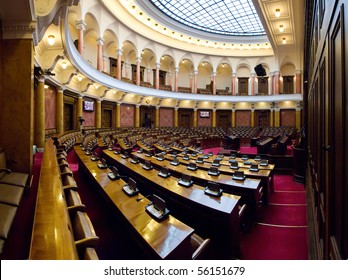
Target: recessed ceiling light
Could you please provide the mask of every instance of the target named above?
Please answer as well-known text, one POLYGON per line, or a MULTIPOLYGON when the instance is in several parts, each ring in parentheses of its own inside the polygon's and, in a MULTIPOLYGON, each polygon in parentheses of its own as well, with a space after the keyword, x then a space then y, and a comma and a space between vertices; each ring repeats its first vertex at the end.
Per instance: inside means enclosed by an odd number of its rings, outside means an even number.
POLYGON ((275 11, 275 15, 276 17, 280 17, 280 10, 278 7, 275 11))
POLYGON ((50 46, 54 45, 55 41, 55 36, 53 35, 49 35, 48 38, 48 43, 50 46))

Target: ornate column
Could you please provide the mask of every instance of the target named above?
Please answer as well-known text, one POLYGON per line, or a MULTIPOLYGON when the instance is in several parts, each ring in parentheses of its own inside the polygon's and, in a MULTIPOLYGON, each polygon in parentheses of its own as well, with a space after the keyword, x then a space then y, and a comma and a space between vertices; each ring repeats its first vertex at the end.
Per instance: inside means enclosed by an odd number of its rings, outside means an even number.
MULTIPOLYGON (((79 96, 77 102, 77 120, 79 117, 83 117, 83 96, 79 96)), ((79 123, 78 124, 79 126, 79 123)))
POLYGON ((255 73, 252 73, 250 78, 251 90, 251 95, 255 95, 255 73))
POLYGON ((138 127, 136 128, 140 127, 140 105, 136 105, 135 108, 135 127, 138 127))
POLYGON ((136 84, 137 85, 139 86, 140 84, 140 71, 141 57, 137 57, 136 60, 136 84))
POLYGON ((301 77, 302 71, 298 70, 295 73, 295 93, 302 93, 301 87, 302 81, 301 77))
POLYGON ((216 109, 213 109, 212 114, 212 127, 216 127, 216 109))
POLYGON ((78 31, 78 52, 79 52, 81 56, 83 56, 84 48, 84 32, 86 28, 86 24, 84 20, 78 20, 80 21, 76 21, 76 27, 78 31))
POLYGON ((101 100, 96 100, 96 106, 95 123, 95 127, 97 128, 101 128, 101 119, 102 111, 101 100))
POLYGON ((38 85, 36 90, 35 105, 35 142, 37 147, 40 148, 44 148, 45 138, 45 89, 44 87, 45 79, 44 75, 39 78, 38 85))
POLYGON ((238 93, 238 77, 236 75, 235 80, 235 95, 237 95, 237 92, 239 95, 240 93, 238 93))
POLYGON ((277 72, 274 72, 274 93, 275 95, 279 95, 280 91, 280 75, 279 71, 275 71, 277 72))
POLYGON ((155 88, 158 89, 159 89, 159 77, 160 63, 156 63, 156 73, 155 88))
POLYGON ((193 126, 194 128, 198 126, 198 110, 199 109, 195 108, 193 110, 193 126))
POLYGON ((255 125, 255 111, 253 108, 251 111, 251 127, 254 127, 255 125))
POLYGON ((215 95, 216 95, 216 74, 218 74, 214 71, 212 74, 213 81, 212 79, 213 85, 211 86, 213 86, 212 90, 212 94, 215 95))
POLYGON ((156 107, 155 116, 155 126, 157 129, 160 125, 160 107, 158 106, 156 107))
POLYGON ((97 70, 102 71, 103 71, 103 46, 104 42, 103 38, 99 37, 98 37, 96 41, 97 41, 97 70))
POLYGON ((116 106, 116 110, 115 114, 116 120, 116 128, 120 128, 121 120, 120 113, 121 115, 120 108, 121 104, 119 103, 117 103, 116 106))
POLYGON ((178 127, 178 109, 180 109, 176 107, 175 109, 174 107, 174 127, 178 127))
POLYGON ((274 77, 273 73, 270 73, 269 78, 269 95, 273 95, 274 93, 274 83, 273 79, 274 77))
POLYGON ((179 71, 179 67, 175 67, 175 76, 174 87, 174 91, 177 92, 178 92, 178 79, 179 71))
POLYGON ((193 93, 197 93, 198 83, 198 70, 194 70, 194 89, 193 93))
POLYGON ((236 95, 236 87, 235 89, 236 85, 235 87, 236 81, 236 73, 232 73, 231 84, 231 93, 232 95, 236 95))
POLYGON ((56 112, 56 121, 57 133, 63 133, 64 131, 64 97, 63 88, 59 88, 57 92, 56 112))
POLYGON ((279 127, 280 125, 280 109, 275 109, 274 112, 274 127, 279 127))
POLYGON ((271 107, 270 112, 270 127, 273 127, 274 125, 274 111, 271 107))
POLYGON ((122 62, 121 60, 123 52, 122 49, 118 49, 117 52, 117 79, 120 80, 122 79, 122 62))
POLYGON ((231 120, 231 125, 232 127, 236 127, 236 110, 234 109, 232 109, 231 120))

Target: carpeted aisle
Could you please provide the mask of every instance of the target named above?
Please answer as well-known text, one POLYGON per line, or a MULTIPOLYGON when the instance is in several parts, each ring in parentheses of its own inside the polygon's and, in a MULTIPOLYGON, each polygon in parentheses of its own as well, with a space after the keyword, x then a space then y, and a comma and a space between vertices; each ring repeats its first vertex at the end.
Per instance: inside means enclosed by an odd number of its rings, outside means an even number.
POLYGON ((308 259, 307 252, 307 232, 306 209, 306 199, 304 185, 297 183, 292 180, 292 176, 288 175, 274 175, 274 192, 269 192, 269 201, 268 205, 262 207, 258 220, 251 230, 242 234, 242 259, 285 260, 301 260, 308 259))

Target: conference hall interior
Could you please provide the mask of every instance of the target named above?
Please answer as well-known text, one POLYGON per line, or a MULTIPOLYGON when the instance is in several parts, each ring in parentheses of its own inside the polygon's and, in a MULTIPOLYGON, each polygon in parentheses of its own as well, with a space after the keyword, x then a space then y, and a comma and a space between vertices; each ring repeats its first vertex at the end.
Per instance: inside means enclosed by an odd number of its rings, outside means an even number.
POLYGON ((339 260, 348 258, 348 151, 347 147, 348 7, 344 0, 24 0, 0 1, 0 259, 5 260, 339 260))

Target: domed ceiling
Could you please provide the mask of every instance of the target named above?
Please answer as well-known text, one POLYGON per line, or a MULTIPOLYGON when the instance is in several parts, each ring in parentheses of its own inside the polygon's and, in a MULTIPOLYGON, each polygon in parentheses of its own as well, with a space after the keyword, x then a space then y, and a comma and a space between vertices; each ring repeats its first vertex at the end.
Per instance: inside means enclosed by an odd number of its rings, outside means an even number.
POLYGON ((195 29, 217 34, 239 36, 248 36, 267 35, 263 27, 253 4, 251 0, 149 0, 160 12, 180 23, 195 29))

